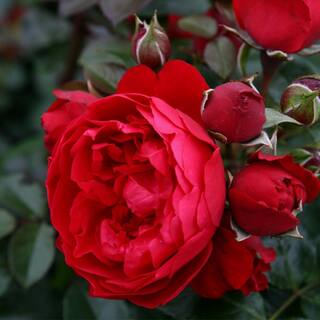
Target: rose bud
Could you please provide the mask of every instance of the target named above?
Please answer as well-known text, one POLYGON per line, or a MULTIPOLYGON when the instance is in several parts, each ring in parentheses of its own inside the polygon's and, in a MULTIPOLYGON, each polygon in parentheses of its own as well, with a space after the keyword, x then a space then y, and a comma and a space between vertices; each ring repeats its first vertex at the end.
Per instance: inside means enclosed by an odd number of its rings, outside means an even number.
POLYGON ((246 142, 251 140, 260 135, 265 119, 265 107, 263 97, 256 91, 248 85, 239 81, 235 81, 226 83, 217 87, 213 90, 211 89, 206 92, 202 107, 202 118, 207 129, 225 137, 225 142, 231 143, 234 142, 246 142))
POLYGON ((319 180, 310 171, 295 163, 291 156, 275 156, 267 155, 259 152, 252 155, 249 164, 234 177, 229 193, 229 200, 233 218, 236 224, 244 231, 250 234, 260 236, 271 236, 283 234, 295 229, 300 222, 296 216, 301 209, 304 203, 314 201, 320 192, 320 185, 319 180))
POLYGON ((171 49, 170 41, 165 31, 161 26, 158 21, 156 13, 155 13, 151 21, 150 25, 136 17, 136 30, 132 40, 132 53, 134 57, 139 64, 144 64, 152 68, 156 68, 163 65, 168 59, 170 55, 171 49))
POLYGON ((288 1, 246 0, 233 0, 233 7, 239 26, 249 34, 255 41, 258 44, 264 48, 274 50, 280 50, 286 53, 295 53, 307 47, 320 38, 320 0, 292 0, 288 1))
POLYGON ((320 75, 312 75, 299 78, 289 85, 283 94, 281 100, 281 106, 282 112, 302 123, 306 125, 311 125, 315 123, 319 118, 320 108, 320 75))

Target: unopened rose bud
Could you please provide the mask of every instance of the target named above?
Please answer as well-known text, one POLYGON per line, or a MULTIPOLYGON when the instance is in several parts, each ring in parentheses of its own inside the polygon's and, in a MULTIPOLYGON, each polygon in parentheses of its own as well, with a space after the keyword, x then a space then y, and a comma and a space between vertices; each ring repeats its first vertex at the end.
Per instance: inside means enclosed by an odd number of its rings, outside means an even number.
POLYGON ((312 75, 299 78, 296 80, 289 86, 287 88, 283 94, 281 100, 281 106, 282 112, 302 123, 306 125, 311 125, 315 123, 319 118, 320 110, 320 75, 312 75))
POLYGON ((171 50, 171 46, 170 41, 165 31, 161 26, 158 21, 156 13, 152 19, 150 25, 136 17, 136 30, 132 40, 132 52, 134 57, 139 64, 144 64, 152 68, 156 68, 163 65, 168 59, 170 55, 171 50))
POLYGON ((249 85, 239 81, 235 81, 226 83, 206 92, 202 107, 202 118, 207 129, 217 134, 225 137, 225 142, 229 143, 236 142, 247 142, 259 136, 261 133, 264 123, 266 119, 265 114, 265 107, 263 97, 249 85))
POLYGON ((301 211, 304 204, 314 201, 319 194, 320 188, 320 183, 316 176, 298 164, 294 162, 291 156, 279 156, 267 155, 259 152, 252 155, 248 165, 243 168, 233 179, 229 192, 229 201, 234 221, 246 233, 258 236, 273 236, 285 234, 293 236, 299 236, 299 234, 294 232, 300 221, 296 216, 301 211))

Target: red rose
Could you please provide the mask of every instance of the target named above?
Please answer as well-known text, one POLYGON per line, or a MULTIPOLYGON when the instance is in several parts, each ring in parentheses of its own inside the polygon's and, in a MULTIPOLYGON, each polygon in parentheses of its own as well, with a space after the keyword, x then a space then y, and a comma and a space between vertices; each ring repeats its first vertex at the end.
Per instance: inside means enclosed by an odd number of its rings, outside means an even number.
POLYGON ((261 134, 262 128, 265 121, 265 107, 263 97, 248 85, 238 81, 234 81, 219 86, 212 90, 205 99, 204 110, 202 114, 202 118, 205 124, 208 129, 223 135, 229 143, 234 142, 245 142, 253 139, 261 134))
MULTIPOLYGON (((59 233, 58 246, 65 256, 67 264, 90 283, 90 295, 107 298, 125 299, 142 306, 152 308, 170 301, 185 288, 207 262, 212 250, 211 239, 219 225, 224 206, 225 192, 224 170, 219 150, 200 125, 184 113, 168 104, 162 99, 140 94, 121 93, 97 100, 88 106, 86 112, 70 123, 56 145, 48 170, 47 188, 52 224, 59 233)), ((142 91, 147 89, 183 106, 189 106, 189 114, 197 114, 191 108, 198 108, 198 91, 205 82, 194 68, 184 62, 174 61, 166 65, 157 77, 147 67, 139 66, 130 70, 120 84, 119 91, 136 87, 142 91), (180 84, 186 86, 184 90, 177 81, 179 69, 186 78, 180 84), (150 78, 134 78, 139 75, 149 74, 150 78), (191 86, 196 97, 191 93, 184 95, 191 86), (168 79, 173 82, 171 88, 168 79), (171 91, 175 87, 178 91, 171 91)))
POLYGON ((59 139, 63 133, 67 125, 74 119, 81 115, 86 109, 88 104, 93 102, 98 99, 91 94, 81 91, 69 91, 55 90, 54 94, 57 99, 49 108, 47 112, 42 115, 41 120, 43 128, 46 133, 45 139, 45 144, 48 150, 52 152, 54 146, 59 139))
POLYGON ((201 271, 193 281, 192 286, 195 291, 201 295, 208 298, 218 298, 224 295, 227 291, 240 290, 247 295, 252 292, 265 290, 268 286, 268 281, 264 273, 270 269, 270 264, 275 258, 275 252, 273 249, 264 247, 259 237, 252 236, 248 239, 241 242, 235 241, 235 234, 230 228, 229 223, 226 223, 227 219, 225 219, 223 226, 219 228, 213 239, 213 251, 207 263, 201 271))
POLYGON ((266 236, 276 235, 288 232, 296 227, 299 223, 295 213, 304 203, 313 201, 319 193, 320 189, 320 185, 319 181, 310 171, 295 163, 290 156, 274 156, 266 155, 260 152, 253 155, 248 166, 241 170, 235 177, 232 183, 229 193, 229 199, 233 217, 236 223, 245 231, 253 235, 266 236))
POLYGON ((288 1, 280 0, 233 0, 233 7, 240 27, 247 31, 254 40, 260 45, 267 49, 280 50, 289 53, 297 52, 304 48, 309 46, 316 40, 320 38, 320 0, 292 0, 288 1))

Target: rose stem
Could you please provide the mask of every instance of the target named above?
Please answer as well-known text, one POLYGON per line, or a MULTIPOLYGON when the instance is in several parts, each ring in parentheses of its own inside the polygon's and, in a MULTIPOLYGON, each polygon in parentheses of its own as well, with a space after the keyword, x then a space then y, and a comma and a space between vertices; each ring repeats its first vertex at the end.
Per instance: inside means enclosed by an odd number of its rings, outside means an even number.
POLYGON ((275 313, 268 319, 270 320, 274 320, 278 319, 281 314, 297 299, 307 292, 308 291, 316 288, 320 286, 320 283, 316 282, 318 283, 313 283, 306 286, 296 291, 281 305, 279 309, 277 309, 275 313))
POLYGON ((265 99, 267 98, 268 93, 271 82, 274 75, 277 71, 284 60, 278 57, 271 57, 267 55, 265 51, 261 51, 261 55, 260 55, 263 71, 263 77, 262 88, 261 92, 265 99))

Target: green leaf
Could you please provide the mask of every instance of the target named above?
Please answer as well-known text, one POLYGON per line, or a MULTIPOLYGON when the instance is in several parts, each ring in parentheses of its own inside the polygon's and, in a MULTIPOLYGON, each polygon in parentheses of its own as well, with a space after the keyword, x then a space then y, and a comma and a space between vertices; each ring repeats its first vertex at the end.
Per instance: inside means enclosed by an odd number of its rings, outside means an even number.
POLYGON ((228 78, 234 69, 236 62, 236 50, 232 42, 226 37, 220 36, 213 41, 208 43, 205 49, 204 55, 204 59, 208 66, 223 79, 228 78))
POLYGON ((72 285, 68 290, 63 300, 63 320, 87 319, 86 320, 96 319, 94 312, 90 304, 86 293, 83 289, 76 285, 72 285))
POLYGON ((118 24, 120 21, 133 14, 137 12, 147 5, 151 0, 120 0, 122 1, 116 0, 100 0, 99 3, 102 10, 104 14, 113 24, 114 25, 118 24))
POLYGON ((290 152, 293 157, 297 163, 303 163, 307 161, 312 158, 313 154, 307 150, 299 148, 300 149, 295 149, 290 152))
MULTIPOLYGON (((301 222, 304 227, 307 231, 308 233, 308 237, 312 239, 313 240, 317 239, 319 236, 319 223, 318 214, 320 211, 320 198, 317 199, 317 200, 312 203, 308 204, 304 206, 304 212, 301 216, 301 222)), ((319 259, 318 263, 320 267, 320 241, 317 248, 318 252, 319 259)))
POLYGON ((254 293, 247 297, 244 297, 242 293, 237 292, 229 293, 219 299, 206 299, 202 298, 190 289, 186 289, 176 298, 163 307, 157 309, 174 319, 179 320, 191 319, 196 320, 213 320, 217 319, 230 320, 245 320, 250 319, 265 320, 266 318, 264 304, 262 296, 258 293, 254 293))
POLYGON ((140 14, 145 15, 152 16, 155 10, 158 10, 159 15, 163 15, 174 14, 183 16, 187 15, 191 15, 204 14, 212 5, 209 0, 183 0, 183 4, 180 0, 153 0, 140 14))
POLYGON ((109 319, 112 320, 124 319, 124 320, 128 319, 128 320, 132 319, 132 316, 128 307, 125 301, 113 300, 108 299, 108 300, 104 299, 92 298, 89 297, 89 302, 91 306, 94 311, 96 319, 99 320, 109 319))
POLYGON ((114 64, 92 64, 89 66, 85 67, 85 72, 86 78, 90 80, 96 89, 98 89, 98 92, 106 93, 110 93, 114 92, 116 88, 118 83, 125 71, 124 67, 114 64))
POLYGON ((36 282, 41 279, 48 270, 53 262, 55 250, 54 247, 54 234, 52 228, 45 224, 28 224, 21 227, 12 237, 9 246, 9 265, 12 273, 16 280, 24 287, 29 287, 36 282))
POLYGON ((83 11, 88 9, 92 6, 96 4, 98 0, 60 0, 59 3, 59 13, 62 15, 66 16, 75 14, 83 11))
POLYGON ((245 297, 242 296, 237 299, 228 298, 228 296, 224 296, 226 297, 222 298, 238 309, 237 315, 233 319, 239 320, 254 319, 261 320, 265 320, 266 318, 266 314, 263 299, 260 293, 251 293, 249 296, 245 297))
POLYGON ((0 266, 0 297, 6 292, 9 287, 11 281, 11 277, 9 273, 4 267, 0 266))
POLYGON ((270 283, 280 289, 287 289, 296 290, 309 281, 314 279, 315 275, 318 271, 316 256, 316 250, 312 242, 306 238, 302 240, 282 239, 276 242, 271 240, 277 251, 277 258, 272 265, 272 269, 269 275, 270 277, 270 283))
POLYGON ((217 23, 215 19, 211 17, 205 16, 189 16, 181 18, 178 22, 178 27, 182 30, 190 33, 196 36, 198 36, 209 39, 215 36, 217 32, 217 23))
POLYGON ((7 208, 12 210, 22 217, 32 218, 36 218, 43 217, 46 212, 45 207, 45 198, 42 190, 39 185, 35 184, 27 184, 22 181, 22 177, 18 175, 9 176, 0 178, 0 204, 7 208))
POLYGON ((14 229, 16 225, 16 221, 14 217, 9 213, 6 210, 0 209, 0 239, 10 234, 14 229))
MULTIPOLYGON (((2 167, 3 171, 9 174, 15 174, 18 172, 23 172, 29 178, 33 180, 40 181, 44 181, 46 175, 47 167, 46 163, 43 161, 46 156, 46 152, 43 143, 43 134, 42 136, 25 139, 20 143, 13 145, 0 156, 0 166, 2 167)), ((0 179, 0 185, 1 183, 1 177, 0 179)))
POLYGON ((264 128, 269 128, 278 125, 282 123, 292 123, 297 125, 301 125, 301 123, 300 123, 294 119, 278 111, 271 108, 267 108, 265 109, 266 119, 267 119, 266 122, 264 126, 264 128))
POLYGON ((106 319, 111 320, 115 320, 119 319, 123 320, 127 320, 131 319, 129 310, 126 303, 123 301, 108 300, 106 299, 90 298, 83 287, 78 285, 74 284, 68 290, 64 298, 63 303, 63 320, 70 320, 82 319, 91 320, 102 320, 106 319))
POLYGON ((106 93, 112 93, 115 89, 118 82, 126 69, 134 65, 134 62, 132 58, 129 44, 115 39, 107 41, 95 41, 89 44, 82 54, 79 61, 84 68, 87 78, 91 80, 94 86, 99 90, 106 93))
POLYGON ((318 286, 317 290, 312 290, 307 292, 302 296, 301 301, 301 307, 304 314, 307 318, 308 319, 320 319, 320 287, 318 286))
POLYGON ((66 20, 49 13, 48 11, 33 8, 30 10, 26 11, 26 13, 23 17, 22 24, 21 37, 20 41, 23 48, 27 53, 32 53, 36 50, 42 49, 47 47, 54 43, 59 43, 68 40, 70 33, 70 26, 66 20))
POLYGON ((173 318, 173 319, 180 320, 192 318, 194 310, 198 301, 200 297, 193 292, 191 288, 186 288, 180 295, 170 302, 164 306, 159 307, 158 310, 159 310, 165 314, 173 318))

